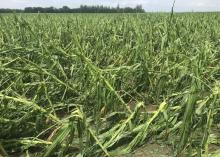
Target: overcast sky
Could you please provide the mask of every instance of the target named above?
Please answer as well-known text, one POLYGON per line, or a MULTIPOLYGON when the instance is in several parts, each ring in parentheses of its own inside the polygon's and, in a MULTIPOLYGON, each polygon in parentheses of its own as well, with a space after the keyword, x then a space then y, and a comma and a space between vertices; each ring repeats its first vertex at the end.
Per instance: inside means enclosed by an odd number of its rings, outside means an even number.
MULTIPOLYGON (((0 0, 0 8, 22 8, 31 6, 34 7, 39 6, 44 7, 48 7, 53 6, 58 8, 63 6, 65 5, 74 8, 78 7, 82 4, 91 5, 98 5, 113 6, 117 6, 118 4, 122 7, 128 6, 133 7, 137 5, 137 4, 141 4, 146 11, 170 11, 172 6, 173 0, 0 0)), ((176 0, 175 12, 176 11, 220 11, 220 0, 176 0)))

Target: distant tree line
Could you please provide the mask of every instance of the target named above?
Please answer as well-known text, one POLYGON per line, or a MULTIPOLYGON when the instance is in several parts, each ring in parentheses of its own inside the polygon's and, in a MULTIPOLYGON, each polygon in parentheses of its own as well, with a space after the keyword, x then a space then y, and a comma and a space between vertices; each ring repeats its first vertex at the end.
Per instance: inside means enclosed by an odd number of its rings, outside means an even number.
POLYGON ((142 7, 141 5, 138 5, 134 8, 129 7, 121 8, 119 6, 115 7, 108 7, 100 5, 96 6, 92 6, 82 5, 78 8, 70 8, 67 6, 63 6, 62 8, 46 7, 47 8, 40 7, 27 7, 24 9, 0 9, 0 13, 10 13, 14 12, 19 13, 144 13, 145 11, 142 7))

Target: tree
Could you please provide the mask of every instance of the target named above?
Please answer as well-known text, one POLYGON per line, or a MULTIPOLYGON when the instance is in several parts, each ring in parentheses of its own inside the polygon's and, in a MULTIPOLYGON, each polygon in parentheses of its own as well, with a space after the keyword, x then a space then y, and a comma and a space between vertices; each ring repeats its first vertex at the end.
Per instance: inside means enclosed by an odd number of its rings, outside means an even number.
POLYGON ((0 13, 21 12, 28 13, 65 13, 135 13, 139 12, 140 13, 144 12, 144 10, 141 5, 138 5, 134 8, 128 7, 124 8, 120 8, 119 4, 118 6, 114 8, 115 7, 107 7, 102 5, 92 6, 82 5, 78 8, 74 8, 72 9, 67 6, 63 6, 62 8, 57 8, 59 9, 52 7, 43 8, 41 7, 27 7, 23 10, 16 9, 18 10, 12 9, 0 9, 0 13))

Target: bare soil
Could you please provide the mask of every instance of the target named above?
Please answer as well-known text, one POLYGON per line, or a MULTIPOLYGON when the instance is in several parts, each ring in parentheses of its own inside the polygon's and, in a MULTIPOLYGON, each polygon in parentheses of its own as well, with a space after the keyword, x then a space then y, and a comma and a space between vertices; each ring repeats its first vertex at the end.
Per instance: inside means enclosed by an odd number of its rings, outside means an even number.
POLYGON ((170 157, 172 156, 172 152, 171 148, 165 145, 162 145, 154 143, 155 144, 147 144, 139 148, 133 152, 133 153, 121 156, 119 157, 170 157))

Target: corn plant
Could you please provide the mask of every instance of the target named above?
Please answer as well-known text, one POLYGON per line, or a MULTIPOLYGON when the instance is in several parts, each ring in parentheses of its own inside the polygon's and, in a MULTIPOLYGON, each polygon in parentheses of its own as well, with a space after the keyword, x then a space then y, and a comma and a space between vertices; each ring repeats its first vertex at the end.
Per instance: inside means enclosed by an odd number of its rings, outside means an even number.
POLYGON ((220 117, 220 40, 219 13, 182 13, 177 14, 172 12, 172 16, 165 13, 127 14, 6 14, 0 15, 0 156, 20 155, 24 154, 47 157, 52 156, 115 156, 130 153, 142 145, 154 139, 163 141, 173 149, 173 156, 189 155, 194 156, 218 156, 219 149, 213 151, 209 148, 214 145, 219 147, 220 143, 219 121, 220 117))

